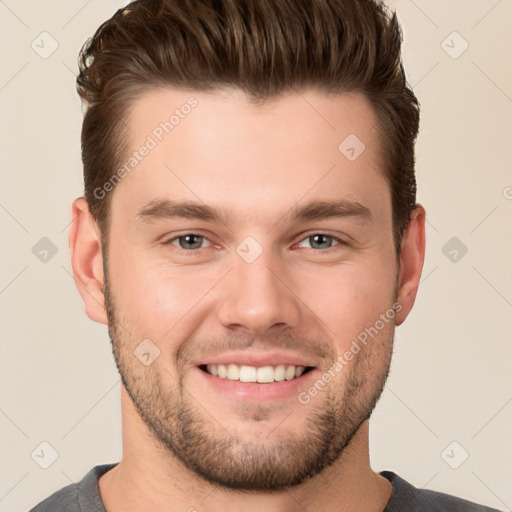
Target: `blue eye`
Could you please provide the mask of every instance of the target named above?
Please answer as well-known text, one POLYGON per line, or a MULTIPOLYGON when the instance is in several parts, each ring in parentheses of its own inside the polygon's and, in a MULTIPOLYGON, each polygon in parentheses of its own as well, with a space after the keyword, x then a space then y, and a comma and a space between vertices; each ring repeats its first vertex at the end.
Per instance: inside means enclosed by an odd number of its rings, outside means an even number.
MULTIPOLYGON (((175 237, 165 242, 165 245, 173 245, 185 251, 192 252, 205 248, 211 245, 211 242, 204 236, 193 233, 186 233, 175 237), (202 244, 207 241, 207 245, 202 244)), ((309 248, 320 250, 327 250, 337 245, 342 245, 344 242, 338 238, 324 233, 315 233, 303 239, 298 245, 300 247, 306 247, 302 244, 309 242, 309 248)))
POLYGON ((309 241, 313 249, 328 249, 335 245, 339 245, 341 241, 334 237, 326 234, 320 233, 316 233, 305 238, 301 243, 305 241, 309 241))
POLYGON ((175 245, 177 245, 173 242, 178 241, 179 247, 182 249, 190 251, 196 249, 202 249, 202 242, 208 239, 200 235, 195 234, 191 233, 186 233, 188 234, 181 235, 170 240, 165 243, 175 245))

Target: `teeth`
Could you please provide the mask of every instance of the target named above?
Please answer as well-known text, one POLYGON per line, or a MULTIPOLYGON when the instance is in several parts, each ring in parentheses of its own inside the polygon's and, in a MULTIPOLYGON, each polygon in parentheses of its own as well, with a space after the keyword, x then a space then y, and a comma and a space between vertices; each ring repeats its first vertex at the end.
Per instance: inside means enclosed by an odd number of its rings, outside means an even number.
POLYGON ((227 376, 227 370, 225 365, 218 365, 218 377, 222 378, 226 378, 227 376))
POLYGON ((271 366, 264 366, 266 367, 261 367, 257 369, 256 378, 257 382, 261 383, 265 383, 274 382, 274 368, 271 366))
POLYGON ((305 367, 301 366, 283 365, 258 367, 246 366, 241 366, 234 364, 223 365, 207 364, 206 369, 209 374, 230 380, 239 380, 242 382, 247 382, 270 383, 276 381, 292 380, 300 376, 304 373, 305 367))
POLYGON ((228 365, 227 366, 227 371, 226 378, 230 380, 239 380, 240 377, 241 379, 240 371, 240 367, 234 364, 230 364, 228 365))
POLYGON ((291 380, 295 378, 296 369, 292 366, 288 366, 286 369, 285 375, 285 379, 287 380, 291 380))
POLYGON ((286 370, 284 365, 280 365, 274 368, 274 380, 277 381, 281 381, 285 380, 285 376, 286 370))
MULTIPOLYGON (((257 380, 257 369, 254 367, 245 366, 241 366, 239 372, 239 379, 242 382, 256 382, 257 380)), ((234 379, 234 380, 238 380, 238 379, 234 379)))

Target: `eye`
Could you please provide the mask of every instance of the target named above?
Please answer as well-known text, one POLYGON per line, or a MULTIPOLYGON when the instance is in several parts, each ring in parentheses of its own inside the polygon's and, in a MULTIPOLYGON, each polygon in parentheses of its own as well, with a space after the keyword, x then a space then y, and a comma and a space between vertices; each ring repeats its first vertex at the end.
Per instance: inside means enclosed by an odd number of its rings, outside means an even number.
POLYGON ((203 248, 202 245, 203 242, 209 240, 205 237, 197 234, 191 233, 187 233, 173 238, 164 243, 167 245, 178 245, 182 249, 190 251, 203 248))
MULTIPOLYGON (((201 235, 193 233, 186 233, 181 235, 174 237, 163 243, 166 245, 173 245, 186 251, 193 252, 207 247, 211 245, 210 241, 205 237, 201 235), (207 245, 203 245, 206 241, 207 245)), ((344 244, 344 242, 338 238, 324 233, 315 233, 303 239, 298 245, 299 247, 303 247, 305 242, 309 243, 311 249, 328 250, 334 246, 344 244)))
POLYGON ((338 245, 343 244, 343 241, 337 238, 324 233, 315 233, 303 239, 299 244, 300 247, 305 241, 309 241, 313 249, 329 249, 334 245, 338 245))

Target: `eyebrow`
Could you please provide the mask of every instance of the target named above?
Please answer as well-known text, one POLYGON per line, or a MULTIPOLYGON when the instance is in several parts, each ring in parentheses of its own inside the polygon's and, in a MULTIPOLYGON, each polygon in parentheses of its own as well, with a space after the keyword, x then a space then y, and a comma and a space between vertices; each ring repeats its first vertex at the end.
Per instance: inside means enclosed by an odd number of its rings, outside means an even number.
MULTIPOLYGON (((229 225, 233 218, 232 214, 215 207, 192 201, 177 201, 166 199, 155 199, 146 204, 136 215, 137 221, 150 222, 162 219, 182 218, 229 225)), ((371 210, 359 202, 346 199, 339 200, 316 200, 303 205, 297 204, 285 213, 278 221, 300 222, 338 218, 356 217, 362 220, 372 220, 371 210)))

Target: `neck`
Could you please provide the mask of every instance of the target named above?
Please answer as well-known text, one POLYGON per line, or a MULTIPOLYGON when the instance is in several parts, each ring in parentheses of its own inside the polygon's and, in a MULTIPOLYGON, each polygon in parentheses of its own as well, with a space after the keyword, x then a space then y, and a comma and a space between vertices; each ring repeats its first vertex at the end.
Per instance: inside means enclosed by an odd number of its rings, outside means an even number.
POLYGON ((107 512, 148 510, 163 512, 207 510, 213 512, 239 508, 247 512, 255 512, 263 509, 270 512, 296 512, 298 503, 310 512, 318 512, 326 510, 380 512, 384 509, 391 495, 391 483, 371 469, 369 458, 369 421, 364 422, 336 462, 319 474, 296 487, 280 491, 265 492, 247 491, 236 491, 211 484, 189 470, 157 441, 140 418, 123 387, 122 391, 123 457, 117 466, 102 476, 99 481, 100 494, 107 512))

